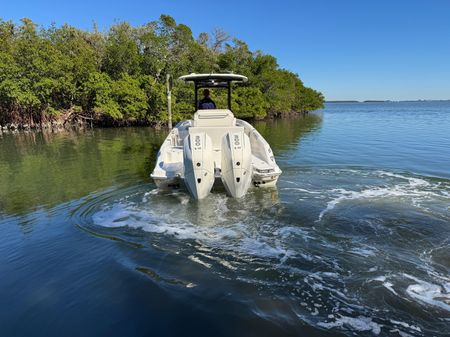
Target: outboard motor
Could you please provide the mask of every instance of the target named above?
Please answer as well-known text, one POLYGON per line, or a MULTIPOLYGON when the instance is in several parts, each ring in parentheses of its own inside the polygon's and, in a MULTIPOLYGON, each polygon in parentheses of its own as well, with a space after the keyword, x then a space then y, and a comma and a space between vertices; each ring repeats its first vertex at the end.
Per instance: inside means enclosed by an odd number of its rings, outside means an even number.
POLYGON ((232 131, 227 133, 222 140, 222 147, 221 151, 222 155, 221 166, 221 179, 229 195, 236 198, 239 198, 245 195, 252 181, 252 157, 249 137, 243 131, 232 131))
POLYGON ((184 180, 187 187, 192 196, 196 199, 204 199, 210 192, 215 181, 214 172, 214 165, 211 138, 204 132, 190 132, 184 143, 183 155, 184 163, 184 180))

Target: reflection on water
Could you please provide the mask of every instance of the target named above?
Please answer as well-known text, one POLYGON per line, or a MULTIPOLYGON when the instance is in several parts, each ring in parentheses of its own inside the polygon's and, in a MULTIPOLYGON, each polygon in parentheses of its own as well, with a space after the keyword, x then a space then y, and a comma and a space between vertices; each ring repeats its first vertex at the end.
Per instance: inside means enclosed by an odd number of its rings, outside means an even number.
POLYGON ((5 151, 0 152, 0 335, 55 336, 67 330, 74 335, 103 336, 195 335, 200 336, 448 336, 450 332, 450 177, 446 167, 450 159, 443 153, 450 145, 445 129, 450 128, 450 106, 430 105, 406 105, 398 104, 331 106, 322 113, 287 121, 258 122, 256 127, 271 144, 283 172, 276 190, 252 189, 242 200, 230 199, 220 190, 197 203, 185 192, 161 193, 148 178, 157 151, 166 133, 144 128, 93 130, 86 133, 1 135, 0 145, 5 151), (421 124, 422 131, 410 136, 415 123, 421 124), (413 124, 402 113, 416 116, 413 124), (421 146, 426 142, 437 145, 431 148, 421 146))
POLYGON ((9 134, 3 134, 0 139, 0 206, 0 210, 9 213, 22 212, 37 206, 43 206, 50 207, 62 202, 81 197, 94 191, 106 188, 112 185, 133 182, 137 179, 146 179, 154 163, 159 146, 165 137, 165 133, 146 128, 102 129, 54 133, 48 132, 36 132, 9 134))
POLYGON ((306 136, 315 132, 320 128, 322 120, 322 113, 314 113, 300 116, 296 119, 278 119, 267 121, 258 121, 253 123, 255 127, 269 143, 276 154, 281 154, 283 150, 295 148, 301 138, 306 136))
MULTIPOLYGON (((157 152, 168 130, 155 130, 148 128, 131 128, 115 129, 111 128, 56 133, 48 132, 10 133, 0 134, 0 211, 8 213, 19 213, 38 206, 50 207, 60 203, 84 196, 92 192, 106 188, 112 185, 132 183, 137 180, 149 181, 149 173, 153 168, 157 152)), ((310 115, 294 121, 278 121, 258 122, 256 126, 273 147, 275 154, 297 142, 305 134, 315 129, 320 121, 319 115, 310 115)))

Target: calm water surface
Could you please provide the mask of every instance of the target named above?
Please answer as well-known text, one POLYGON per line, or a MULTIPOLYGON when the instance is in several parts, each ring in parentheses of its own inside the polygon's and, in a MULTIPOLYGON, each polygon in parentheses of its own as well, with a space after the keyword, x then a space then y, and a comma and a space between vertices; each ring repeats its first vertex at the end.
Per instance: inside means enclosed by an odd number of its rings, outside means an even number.
POLYGON ((272 146, 283 172, 276 190, 253 190, 241 200, 232 200, 220 190, 201 202, 192 201, 186 192, 160 194, 148 177, 166 132, 143 128, 110 129, 54 134, 0 134, 0 336, 354 336, 450 336, 450 102, 421 103, 328 104, 323 111, 292 121, 260 122, 256 126, 272 146))

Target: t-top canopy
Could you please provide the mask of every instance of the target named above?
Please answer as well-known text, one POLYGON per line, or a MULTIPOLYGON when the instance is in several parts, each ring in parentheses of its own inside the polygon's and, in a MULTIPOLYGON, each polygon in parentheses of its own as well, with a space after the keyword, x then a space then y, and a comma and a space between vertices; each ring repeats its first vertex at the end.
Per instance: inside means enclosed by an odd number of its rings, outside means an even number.
POLYGON ((229 84, 231 82, 247 82, 248 78, 242 75, 236 74, 217 73, 203 74, 199 74, 191 73, 193 74, 186 75, 179 77, 179 79, 187 82, 190 81, 194 82, 198 86, 221 86, 229 84))
POLYGON ((231 82, 247 82, 248 78, 242 75, 226 73, 221 73, 199 74, 191 73, 193 74, 186 75, 179 77, 179 79, 188 82, 194 82, 195 90, 195 98, 194 102, 196 111, 198 108, 198 89, 208 87, 222 88, 226 88, 228 92, 227 99, 228 97, 228 108, 231 112, 231 82))

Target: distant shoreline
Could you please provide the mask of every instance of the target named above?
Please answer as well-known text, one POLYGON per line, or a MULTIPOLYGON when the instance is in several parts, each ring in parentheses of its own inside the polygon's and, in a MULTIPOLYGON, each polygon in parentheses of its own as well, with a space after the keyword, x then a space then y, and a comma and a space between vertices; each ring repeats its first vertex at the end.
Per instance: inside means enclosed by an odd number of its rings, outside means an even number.
POLYGON ((361 101, 355 100, 326 100, 325 103, 391 103, 412 102, 450 102, 450 99, 432 100, 422 99, 417 100, 368 100, 361 101))

